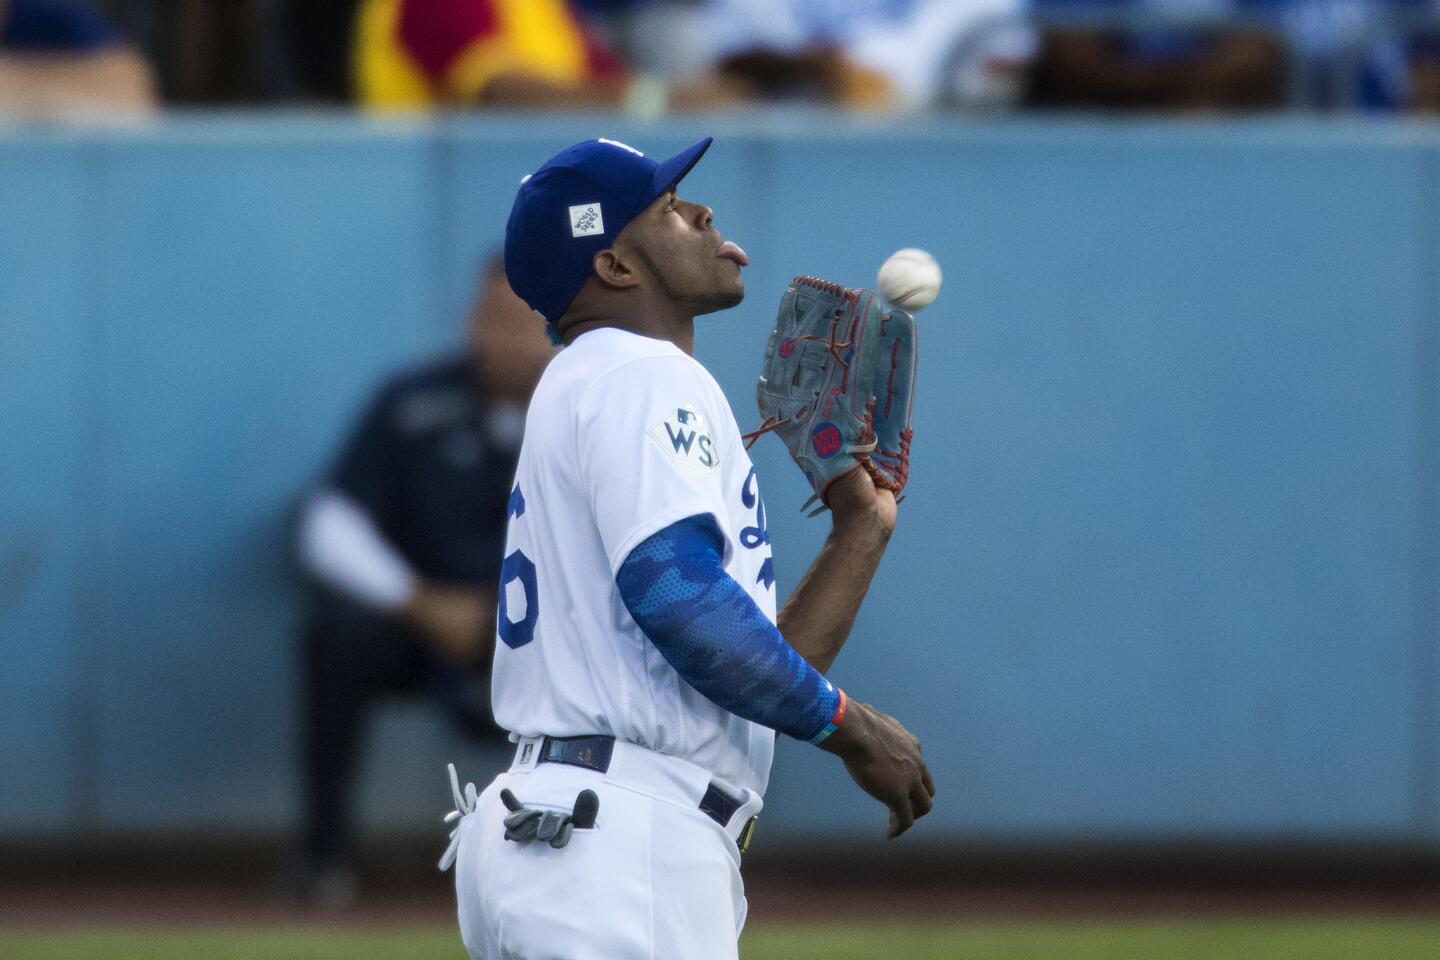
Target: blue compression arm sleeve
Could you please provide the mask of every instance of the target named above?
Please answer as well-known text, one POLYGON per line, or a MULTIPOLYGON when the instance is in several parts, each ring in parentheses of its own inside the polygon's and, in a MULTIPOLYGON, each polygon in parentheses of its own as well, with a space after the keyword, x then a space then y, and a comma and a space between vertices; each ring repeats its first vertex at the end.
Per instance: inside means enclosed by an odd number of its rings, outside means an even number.
POLYGON ((699 515, 677 522, 646 539, 629 554, 615 578, 622 599, 636 623, 686 682, 719 706, 743 718, 799 739, 817 743, 831 732, 844 696, 790 646, 742 587, 723 570, 724 535, 711 515, 699 515))

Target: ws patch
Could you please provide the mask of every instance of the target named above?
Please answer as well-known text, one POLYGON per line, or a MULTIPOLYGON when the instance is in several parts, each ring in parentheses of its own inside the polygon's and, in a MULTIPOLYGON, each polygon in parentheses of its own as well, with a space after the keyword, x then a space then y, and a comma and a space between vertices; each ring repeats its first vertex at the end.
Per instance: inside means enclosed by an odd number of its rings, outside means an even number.
POLYGON ((704 419, 690 404, 675 410, 674 415, 653 426, 646 432, 667 457, 692 483, 699 484, 719 465, 719 454, 704 419))

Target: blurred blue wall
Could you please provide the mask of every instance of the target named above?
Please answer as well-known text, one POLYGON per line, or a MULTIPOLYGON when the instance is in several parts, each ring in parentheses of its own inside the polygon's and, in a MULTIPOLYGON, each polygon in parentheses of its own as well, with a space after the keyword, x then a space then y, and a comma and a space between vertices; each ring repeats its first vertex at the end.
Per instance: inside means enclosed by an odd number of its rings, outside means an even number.
MULTIPOLYGON (((498 243, 516 182, 556 148, 601 133, 664 154, 713 131, 719 141, 685 186, 752 255, 747 303, 701 323, 697 351, 728 391, 742 423, 753 419, 752 383, 776 299, 795 272, 866 285, 887 253, 909 244, 933 250, 947 271, 944 297, 926 314, 912 481, 892 548, 834 676, 850 691, 897 714, 922 738, 941 793, 925 834, 955 840, 1158 838, 1440 841, 1437 481, 1440 477, 1440 129, 1361 124, 869 124, 800 115, 659 125, 488 120, 416 125, 294 118, 178 120, 112 132, 0 131, 0 837, 281 829, 295 818, 296 586, 287 546, 288 513, 382 374, 457 342, 478 259, 498 243)), ((477 779, 496 758, 470 755, 425 711, 391 713, 369 752, 364 802, 370 823, 423 828, 448 807, 442 762, 459 754, 477 779)), ((879 838, 884 817, 830 758, 787 741, 780 752, 765 830, 775 836, 879 838)), ((758 445, 783 588, 795 583, 827 527, 796 512, 807 491, 776 441, 758 445)))

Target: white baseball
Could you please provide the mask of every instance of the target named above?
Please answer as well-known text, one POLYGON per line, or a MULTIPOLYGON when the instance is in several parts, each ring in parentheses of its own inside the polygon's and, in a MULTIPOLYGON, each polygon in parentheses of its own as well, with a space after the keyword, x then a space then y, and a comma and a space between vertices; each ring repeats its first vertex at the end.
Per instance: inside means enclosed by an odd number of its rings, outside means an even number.
POLYGON ((878 290, 887 301, 894 305, 910 311, 918 311, 930 305, 939 294, 942 283, 942 271, 937 261, 926 251, 916 248, 904 248, 891 255, 880 267, 877 278, 878 290))

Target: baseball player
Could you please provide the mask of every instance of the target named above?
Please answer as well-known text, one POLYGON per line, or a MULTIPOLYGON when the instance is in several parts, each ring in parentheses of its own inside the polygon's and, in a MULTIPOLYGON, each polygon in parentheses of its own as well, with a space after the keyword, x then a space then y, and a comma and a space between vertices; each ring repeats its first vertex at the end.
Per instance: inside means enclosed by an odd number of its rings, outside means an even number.
POLYGON ((455 864, 460 927, 469 954, 478 960, 706 960, 735 957, 746 910, 738 864, 766 788, 777 731, 839 756, 857 785, 889 807, 889 837, 899 836, 930 809, 934 788, 917 741, 896 720, 848 696, 823 677, 844 642, 896 521, 896 497, 857 465, 823 489, 834 523, 826 544, 777 617, 771 548, 758 480, 723 392, 692 355, 694 319, 741 303, 746 254, 716 230, 711 209, 677 196, 676 186, 709 148, 709 138, 659 164, 627 145, 603 139, 582 142, 558 154, 522 182, 506 229, 505 260, 509 282, 565 346, 546 370, 531 402, 513 490, 500 587, 493 688, 496 719, 516 743, 514 764, 479 795, 452 777, 458 823, 440 866, 455 864))

